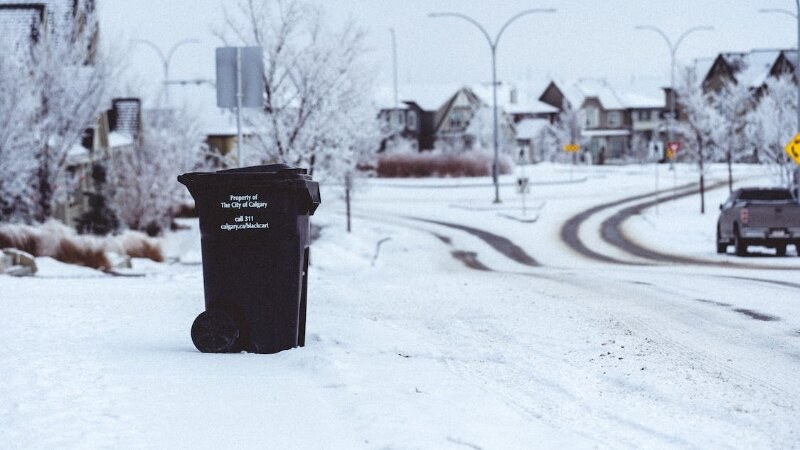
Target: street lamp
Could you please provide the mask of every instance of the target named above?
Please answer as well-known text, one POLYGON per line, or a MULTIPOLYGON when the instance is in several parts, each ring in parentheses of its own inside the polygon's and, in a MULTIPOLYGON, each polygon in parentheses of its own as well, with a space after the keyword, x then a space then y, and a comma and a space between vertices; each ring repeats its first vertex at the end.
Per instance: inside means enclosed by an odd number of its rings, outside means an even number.
MULTIPOLYGON (((772 8, 766 9, 760 9, 759 12, 764 13, 780 13, 788 15, 796 19, 798 28, 797 37, 797 62, 795 66, 795 78, 798 85, 797 98, 797 132, 800 132, 800 0, 796 0, 797 13, 796 14, 784 9, 776 9, 772 8)), ((800 165, 795 169, 794 180, 794 188, 797 201, 800 202, 800 165)))
POLYGON ((537 8, 525 10, 515 15, 506 21, 493 40, 483 26, 471 17, 460 13, 448 12, 431 13, 427 15, 432 18, 447 17, 453 17, 465 20, 476 26, 485 37, 490 47, 491 52, 492 64, 493 107, 493 140, 494 156, 492 168, 492 173, 495 190, 495 198, 494 203, 500 203, 499 190, 498 163, 498 120, 497 97, 496 60, 496 52, 499 41, 502 35, 506 29, 512 22, 521 17, 529 14, 541 12, 547 13, 556 11, 555 9, 549 8, 537 8))
POLYGON ((399 108, 398 89, 397 64, 397 54, 396 37, 394 28, 390 28, 392 46, 393 66, 393 77, 394 99, 394 108, 399 108))
POLYGON ((169 99, 169 93, 168 84, 172 84, 169 79, 169 67, 171 59, 177 49, 184 44, 195 43, 199 43, 199 39, 185 39, 176 43, 171 47, 166 56, 164 54, 158 46, 149 40, 141 39, 132 39, 131 42, 139 44, 143 44, 148 46, 156 51, 162 63, 163 71, 163 81, 167 103, 169 99))
MULTIPOLYGON (((667 35, 660 29, 654 26, 642 25, 637 25, 634 29, 643 30, 650 30, 656 32, 664 39, 670 50, 670 87, 669 108, 670 112, 669 121, 667 129, 668 133, 668 146, 673 140, 673 122, 675 119, 675 101, 674 82, 675 72, 675 58, 678 47, 687 36, 693 32, 703 30, 713 30, 713 26, 697 26, 684 31, 673 44, 667 35)), ((674 159, 670 158, 670 170, 674 170, 674 159)))

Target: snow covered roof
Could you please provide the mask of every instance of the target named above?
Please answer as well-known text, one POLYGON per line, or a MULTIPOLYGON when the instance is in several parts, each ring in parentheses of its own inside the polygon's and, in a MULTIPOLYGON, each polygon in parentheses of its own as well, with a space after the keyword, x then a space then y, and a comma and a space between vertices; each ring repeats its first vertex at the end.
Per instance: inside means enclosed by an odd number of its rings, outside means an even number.
POLYGON ((584 98, 593 97, 598 99, 605 109, 624 109, 626 105, 614 89, 609 84, 605 79, 580 79, 575 84, 575 88, 582 94, 584 98))
POLYGON ((74 146, 67 151, 66 163, 69 167, 69 165, 74 165, 86 163, 90 161, 90 151, 86 148, 79 144, 75 144, 74 146))
POLYGON ((783 50, 783 54, 786 59, 792 66, 796 68, 797 67, 798 59, 798 54, 796 50, 794 49, 790 49, 788 50, 783 50))
MULTIPOLYGON (((206 83, 196 84, 174 85, 169 86, 169 102, 166 106, 162 103, 149 101, 145 106, 148 111, 170 109, 186 109, 191 112, 192 117, 196 118, 199 130, 205 135, 212 135, 233 136, 237 134, 236 114, 231 110, 217 107, 216 98, 216 88, 206 83)), ((243 121, 242 126, 243 133, 248 133, 250 129, 243 121)), ((242 115, 246 115, 250 109, 245 107, 242 115)))
POLYGON ((112 148, 133 145, 134 141, 130 135, 115 131, 111 131, 108 135, 109 146, 112 148))
POLYGON ((698 58, 694 60, 692 67, 697 80, 704 80, 708 74, 714 64, 715 58, 698 58))
POLYGON ((756 49, 749 52, 733 52, 721 53, 720 55, 733 71, 738 83, 743 83, 749 87, 758 87, 764 84, 770 73, 770 71, 781 54, 783 52, 787 59, 791 57, 790 62, 796 59, 796 55, 792 56, 793 50, 767 49, 756 49))
MULTIPOLYGON (((549 83, 522 82, 504 83, 501 82, 498 86, 497 91, 497 97, 498 107, 508 113, 557 113, 558 109, 550 105, 540 101, 539 99, 549 83)), ((493 96, 493 92, 491 84, 485 83, 484 84, 472 85, 468 87, 488 105, 492 104, 493 96)))
MULTIPOLYGON (((479 98, 485 105, 491 105, 493 100, 493 91, 490 83, 482 83, 469 85, 447 84, 411 85, 401 85, 398 89, 399 108, 405 108, 405 103, 415 103, 425 111, 437 111, 457 92, 463 88, 467 88, 479 98)), ((509 113, 531 112, 536 113, 556 113, 558 109, 537 100, 547 86, 543 83, 514 82, 516 83, 500 83, 497 89, 497 97, 498 107, 509 113)), ((375 104, 380 109, 395 109, 393 88, 389 86, 378 87, 375 93, 375 104)))
POLYGON ((599 129, 597 130, 584 130, 580 133, 586 137, 599 137, 622 136, 629 136, 630 132, 625 129, 599 129))
POLYGON ((663 96, 659 98, 649 96, 632 92, 624 92, 620 95, 626 108, 637 109, 648 109, 665 108, 665 99, 663 96))
POLYGON ((549 123, 549 121, 545 119, 525 119, 516 124, 516 132, 517 139, 534 139, 549 123))
MULTIPOLYGON (((412 102, 417 104, 421 108, 426 111, 436 111, 441 107, 463 86, 456 84, 421 84, 417 85, 409 84, 403 84, 398 87, 398 100, 400 109, 405 107, 405 102, 412 102)), ((374 96, 376 107, 380 109, 391 109, 395 107, 394 100, 394 89, 390 86, 383 86, 376 89, 374 96)))
POLYGON ((582 79, 569 83, 553 81, 572 105, 579 106, 588 98, 596 98, 606 110, 664 108, 665 102, 662 87, 665 83, 659 78, 633 78, 626 84, 613 85, 604 79, 582 79))

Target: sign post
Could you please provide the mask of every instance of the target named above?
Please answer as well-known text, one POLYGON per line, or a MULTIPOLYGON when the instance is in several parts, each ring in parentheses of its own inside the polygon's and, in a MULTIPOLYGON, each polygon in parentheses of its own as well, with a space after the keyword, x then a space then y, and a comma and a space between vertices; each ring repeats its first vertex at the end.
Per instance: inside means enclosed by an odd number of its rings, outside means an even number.
POLYGON ((519 153, 520 159, 519 161, 521 170, 519 176, 517 180, 517 185, 518 191, 522 197, 522 215, 525 216, 526 214, 526 195, 529 191, 529 179, 525 173, 525 166, 526 162, 525 157, 525 148, 521 147, 519 153))
POLYGON ((800 132, 793 137, 785 147, 785 151, 794 162, 798 165, 793 172, 792 189, 796 200, 800 204, 800 132))
POLYGON ((669 141, 667 149, 667 159, 669 160, 673 174, 673 194, 675 194, 677 190, 677 170, 675 170, 674 161, 676 159, 678 151, 680 150, 681 145, 680 141, 669 141))
POLYGON ((216 49, 216 72, 217 106, 221 108, 235 108, 237 116, 237 162, 239 167, 243 167, 243 160, 241 148, 242 135, 241 128, 241 112, 243 107, 258 108, 263 107, 264 85, 263 49, 259 47, 223 47, 216 49))
POLYGON ((570 167, 570 181, 574 180, 573 179, 573 167, 575 163, 575 156, 580 150, 580 145, 576 143, 568 143, 563 146, 563 149, 565 152, 573 154, 573 163, 570 167))

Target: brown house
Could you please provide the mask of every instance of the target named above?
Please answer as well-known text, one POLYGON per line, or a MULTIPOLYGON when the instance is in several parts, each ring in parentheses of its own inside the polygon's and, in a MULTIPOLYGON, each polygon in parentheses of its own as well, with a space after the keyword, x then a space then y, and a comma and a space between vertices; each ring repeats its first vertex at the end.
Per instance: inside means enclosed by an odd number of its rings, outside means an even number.
POLYGON ((718 92, 728 83, 744 83, 753 90, 760 91, 764 86, 768 78, 776 78, 786 74, 794 76, 797 59, 797 52, 793 49, 757 49, 749 52, 732 52, 722 53, 717 56, 708 70, 703 76, 702 81, 704 90, 718 92))

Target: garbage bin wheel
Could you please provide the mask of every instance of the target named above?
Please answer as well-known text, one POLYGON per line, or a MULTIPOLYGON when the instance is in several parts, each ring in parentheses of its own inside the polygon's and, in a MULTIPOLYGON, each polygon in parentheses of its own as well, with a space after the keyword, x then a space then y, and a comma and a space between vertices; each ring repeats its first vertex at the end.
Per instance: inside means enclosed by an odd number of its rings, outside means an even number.
POLYGON ((202 312, 195 320, 191 329, 191 334, 192 340, 197 349, 204 353, 223 353, 231 351, 239 337, 239 329, 237 324, 228 314, 221 310, 217 309, 202 312))

